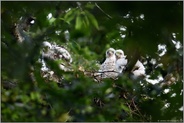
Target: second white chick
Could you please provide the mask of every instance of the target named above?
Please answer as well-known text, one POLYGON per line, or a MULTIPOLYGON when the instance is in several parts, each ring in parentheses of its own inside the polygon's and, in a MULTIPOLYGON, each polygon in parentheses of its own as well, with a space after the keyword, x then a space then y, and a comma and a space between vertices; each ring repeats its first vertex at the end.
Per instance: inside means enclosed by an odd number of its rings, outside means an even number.
POLYGON ((119 49, 118 50, 117 49, 115 53, 116 59, 116 63, 115 64, 116 70, 120 75, 122 73, 125 68, 126 64, 127 66, 128 60, 126 59, 126 55, 125 57, 123 50, 119 49))

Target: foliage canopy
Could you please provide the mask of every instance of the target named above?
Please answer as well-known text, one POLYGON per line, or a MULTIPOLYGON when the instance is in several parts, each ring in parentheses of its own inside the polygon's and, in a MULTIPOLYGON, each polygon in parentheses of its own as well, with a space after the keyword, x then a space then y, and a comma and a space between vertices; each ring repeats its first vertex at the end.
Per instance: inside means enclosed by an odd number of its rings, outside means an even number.
POLYGON ((1 81, 1 120, 4 121, 56 121, 76 121, 80 122, 85 121, 107 121, 116 121, 120 122, 125 121, 183 121, 183 110, 180 109, 183 105, 183 43, 183 1, 157 2, 119 2, 69 2, 65 1, 45 2, 7 2, 3 1, 1 4, 1 81), (41 45, 43 41, 56 42, 57 44, 66 46, 72 55, 74 72, 66 72, 62 71, 57 68, 57 63, 53 62, 48 63, 59 76, 64 76, 64 80, 59 84, 52 81, 47 83, 41 75, 40 70, 41 65, 37 62, 40 56, 41 45), (101 83, 94 82, 93 78, 84 75, 78 68, 82 67, 86 70, 92 71, 96 69, 96 61, 102 63, 105 55, 105 51, 110 47, 118 49, 123 49, 129 61, 125 73, 116 80, 106 79, 101 83), (175 81, 162 87, 158 84, 152 84, 144 79, 131 79, 130 74, 133 67, 137 60, 144 57, 147 76, 150 75, 150 79, 154 80, 161 76, 166 84, 173 77, 175 81), (30 27, 26 26, 27 30, 22 32, 21 36, 25 39, 23 43, 19 43, 14 31, 15 23, 23 23, 20 18, 32 18, 29 22, 30 27), (174 75, 166 81, 168 75, 174 75), (34 76, 34 82, 30 76, 30 75, 34 76), (169 89, 169 93, 165 91, 169 89))

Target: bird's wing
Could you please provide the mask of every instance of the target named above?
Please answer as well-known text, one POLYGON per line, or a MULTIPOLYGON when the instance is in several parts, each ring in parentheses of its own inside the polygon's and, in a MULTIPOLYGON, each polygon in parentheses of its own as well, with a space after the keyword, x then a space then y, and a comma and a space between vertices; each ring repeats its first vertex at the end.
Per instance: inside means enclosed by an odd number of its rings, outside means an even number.
POLYGON ((62 58, 70 62, 71 64, 72 60, 70 53, 64 48, 60 47, 55 47, 55 49, 58 54, 59 58, 62 58))
POLYGON ((140 69, 145 69, 144 65, 138 60, 135 65, 135 67, 138 67, 140 69))
POLYGON ((109 59, 107 57, 106 60, 101 64, 99 72, 100 71, 105 71, 106 68, 109 61, 109 59))
POLYGON ((127 59, 123 58, 117 60, 117 64, 120 66, 124 66, 127 65, 127 61, 128 63, 127 59))

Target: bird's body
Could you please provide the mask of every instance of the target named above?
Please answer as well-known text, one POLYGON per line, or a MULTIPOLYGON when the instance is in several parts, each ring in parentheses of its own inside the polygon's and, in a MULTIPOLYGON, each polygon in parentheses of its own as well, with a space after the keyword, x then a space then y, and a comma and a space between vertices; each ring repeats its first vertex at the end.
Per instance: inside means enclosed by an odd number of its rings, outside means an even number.
POLYGON ((115 68, 116 66, 116 70, 120 75, 122 73, 125 68, 125 67, 127 64, 128 60, 126 58, 126 56, 125 56, 123 51, 119 49, 120 50, 116 50, 115 57, 116 55, 116 64, 115 68))
POLYGON ((109 48, 106 52, 106 57, 105 61, 101 64, 100 68, 97 73, 94 74, 94 76, 95 76, 97 80, 100 80, 104 78, 116 78, 117 76, 117 72, 115 70, 116 57, 115 56, 115 50, 113 48, 109 48))
POLYGON ((54 59, 54 50, 53 52, 52 47, 51 43, 50 43, 46 41, 44 41, 43 44, 42 55, 42 59, 46 59, 44 58, 49 59, 55 60, 54 59))
POLYGON ((49 42, 45 41, 44 41, 42 45, 43 46, 42 49, 41 54, 42 56, 40 60, 38 61, 40 61, 42 65, 41 70, 42 77, 48 79, 46 80, 50 80, 58 82, 60 81, 60 77, 56 75, 54 71, 50 68, 49 67, 47 63, 47 59, 54 61, 57 61, 57 64, 59 61, 58 68, 66 72, 67 71, 72 71, 72 69, 70 65, 71 65, 72 59, 72 58, 69 52, 62 46, 60 46, 54 43, 53 44, 49 42))
POLYGON ((53 48, 57 55, 58 59, 62 59, 70 62, 69 63, 73 62, 72 61, 71 55, 70 54, 65 48, 57 46, 56 46, 54 47, 53 48))
POLYGON ((135 77, 145 76, 145 68, 143 65, 139 60, 136 63, 133 69, 132 72, 135 77), (138 68, 137 70, 136 68, 138 68), (135 70, 136 69, 136 70, 135 70))
POLYGON ((61 62, 58 67, 62 70, 65 71, 71 71, 71 69, 69 69, 69 65, 71 64, 72 60, 72 58, 70 54, 66 49, 61 46, 59 46, 55 44, 51 44, 50 42, 44 41, 43 44, 42 54, 42 58, 41 60, 42 66, 41 71, 46 72, 50 71, 50 70, 47 65, 45 61, 47 59, 48 59, 56 61, 57 60, 61 60, 61 62))
POLYGON ((102 65, 100 67, 100 71, 110 71, 114 70, 116 59, 114 55, 108 58, 106 58, 106 59, 102 65))

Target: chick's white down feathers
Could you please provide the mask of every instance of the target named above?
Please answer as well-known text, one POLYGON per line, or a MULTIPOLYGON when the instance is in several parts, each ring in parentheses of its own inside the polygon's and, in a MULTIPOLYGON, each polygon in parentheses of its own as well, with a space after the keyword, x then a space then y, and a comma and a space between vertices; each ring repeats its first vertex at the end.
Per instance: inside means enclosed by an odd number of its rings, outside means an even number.
POLYGON ((42 61, 42 66, 41 70, 44 71, 49 71, 49 69, 46 64, 44 60, 44 58, 47 58, 53 60, 60 60, 58 59, 66 61, 67 65, 63 63, 62 62, 59 66, 60 69, 65 71, 69 71, 69 69, 65 67, 72 62, 72 58, 69 52, 63 47, 59 46, 55 44, 52 44, 46 41, 43 42, 42 58, 41 63, 42 61))
POLYGON ((100 71, 113 71, 115 66, 116 57, 115 56, 115 50, 113 48, 109 48, 106 52, 106 59, 105 60, 100 67, 100 71))
POLYGON ((134 75, 134 76, 138 77, 139 76, 144 76, 145 74, 145 68, 142 63, 138 60, 135 65, 132 72, 134 75), (139 68, 135 70, 134 71, 135 68, 139 68))
POLYGON ((115 53, 116 59, 116 70, 120 75, 122 73, 125 68, 125 66, 126 66, 128 61, 126 60, 128 59, 124 59, 127 57, 123 54, 125 53, 120 49, 118 49, 118 51, 117 49, 115 53))
POLYGON ((69 61, 70 64, 72 61, 71 55, 70 54, 65 48, 57 46, 53 46, 53 48, 56 53, 57 55, 58 53, 58 58, 61 59, 66 59, 64 60, 69 61))
POLYGON ((114 74, 116 74, 115 69, 115 64, 116 60, 115 53, 115 49, 111 48, 109 48, 106 52, 106 58, 104 62, 100 65, 100 69, 94 74, 95 80, 99 81, 103 79, 104 78, 113 78, 117 75, 114 74))
POLYGON ((51 49, 51 47, 52 47, 50 43, 46 41, 43 42, 43 47, 45 47, 51 49))

